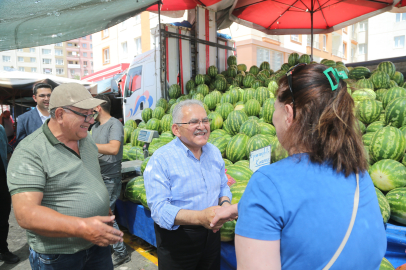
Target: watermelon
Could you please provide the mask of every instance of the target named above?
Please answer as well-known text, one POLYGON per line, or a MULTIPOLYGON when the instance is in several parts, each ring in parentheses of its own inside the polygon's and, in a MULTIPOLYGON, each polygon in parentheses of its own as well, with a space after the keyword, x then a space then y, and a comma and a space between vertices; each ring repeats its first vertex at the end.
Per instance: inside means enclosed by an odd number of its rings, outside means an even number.
POLYGON ((308 54, 304 54, 302 55, 301 55, 298 61, 299 63, 303 63, 310 64, 311 60, 310 56, 308 54))
POLYGON ((361 101, 366 99, 370 99, 374 100, 376 97, 376 95, 373 90, 369 89, 361 89, 353 92, 352 95, 351 95, 355 102, 361 101))
POLYGON ((257 134, 257 135, 251 137, 247 143, 246 154, 247 159, 251 158, 250 157, 250 153, 253 151, 264 147, 270 145, 272 136, 270 137, 266 135, 261 134, 257 134))
POLYGON ((227 74, 229 78, 230 77, 234 78, 237 74, 237 69, 233 67, 229 67, 227 70, 227 74))
POLYGON ((197 74, 195 78, 195 84, 197 85, 204 84, 205 80, 204 75, 202 74, 197 74))
POLYGON ((256 121, 252 120, 247 120, 241 125, 239 133, 241 133, 246 135, 249 137, 251 137, 255 135, 260 133, 261 129, 260 130, 260 126, 256 121))
POLYGON ((257 76, 257 80, 258 80, 262 81, 263 85, 265 81, 268 77, 262 73, 261 74, 262 70, 257 76))
POLYGON ((241 64, 237 65, 237 70, 240 71, 246 72, 247 68, 248 67, 244 64, 241 64))
POLYGON ((336 66, 336 62, 332 60, 328 60, 324 61, 323 65, 328 66, 326 67, 331 67, 335 68, 336 66))
POLYGON ((142 113, 141 115, 142 119, 146 124, 152 117, 153 110, 150 108, 145 108, 142 113))
POLYGON ((259 72, 260 71, 259 68, 255 65, 254 65, 250 67, 249 72, 250 73, 256 76, 259 72))
POLYGON ((160 122, 160 130, 163 132, 171 131, 172 129, 172 115, 168 114, 167 114, 163 116, 160 122))
POLYGON ((210 143, 217 147, 221 153, 222 157, 225 157, 226 155, 226 148, 229 141, 227 138, 223 137, 216 137, 210 141, 210 143))
POLYGON ((134 130, 131 134, 130 142, 131 146, 143 146, 144 144, 144 142, 140 141, 138 141, 138 136, 141 129, 138 129, 134 130))
POLYGON ((379 270, 395 270, 395 269, 391 263, 385 258, 383 258, 381 262, 379 270))
POLYGON ((217 89, 219 91, 225 91, 227 87, 227 83, 225 79, 223 78, 219 79, 216 79, 214 83, 215 89, 217 89))
POLYGON ((245 111, 248 117, 249 116, 258 116, 261 108, 260 102, 255 99, 251 99, 247 101, 245 105, 245 111))
POLYGON ((381 62, 376 69, 384 72, 388 74, 390 78, 394 76, 396 69, 395 65, 392 62, 388 61, 383 61, 385 62, 381 62))
POLYGON ((127 151, 127 155, 129 160, 144 160, 144 156, 142 147, 140 146, 134 146, 127 151))
POLYGON ((215 135, 222 136, 226 135, 226 132, 222 129, 218 129, 211 131, 210 136, 215 135))
POLYGON ((388 88, 389 88, 390 78, 388 74, 382 71, 375 71, 371 76, 370 80, 371 80, 373 84, 375 89, 388 88))
POLYGON ((360 67, 356 67, 350 70, 348 76, 351 79, 361 79, 362 77, 367 78, 369 78, 371 75, 371 73, 369 69, 365 67, 359 66, 360 67))
POLYGON ((386 106, 392 101, 397 98, 402 97, 406 97, 406 89, 399 87, 395 87, 388 89, 387 93, 386 91, 382 99, 382 104, 384 109, 386 110, 386 106))
POLYGON ((248 181, 251 177, 253 173, 250 169, 245 166, 235 164, 233 165, 228 167, 228 168, 226 173, 235 179, 237 182, 238 183, 242 181, 248 181))
POLYGON ((156 106, 156 107, 160 107, 164 109, 165 113, 169 108, 167 107, 169 106, 167 100, 163 98, 161 98, 157 101, 156 106))
POLYGON ((336 68, 337 71, 342 71, 348 76, 349 71, 347 67, 341 65, 337 65, 336 68))
POLYGON ((260 119, 256 116, 250 116, 249 115, 248 120, 252 120, 258 122, 259 120, 260 119))
POLYGON ((356 127, 355 128, 359 130, 361 134, 364 134, 366 132, 366 128, 364 124, 359 120, 355 123, 356 127))
MULTIPOLYGON (((186 89, 188 92, 193 89, 196 88, 196 84, 194 80, 190 80, 188 81, 187 81, 186 85, 186 89)), ((176 99, 175 97, 174 99, 176 99)))
POLYGON ((271 69, 270 66, 269 62, 265 61, 260 64, 260 68, 261 72, 263 70, 269 70, 271 69))
POLYGON ((238 87, 235 87, 231 89, 228 92, 233 98, 234 103, 236 103, 241 100, 242 100, 243 93, 239 91, 241 90, 244 91, 238 87))
MULTIPOLYGON (((389 191, 396 188, 403 187, 406 185, 406 167, 401 163, 397 161, 389 159, 383 159, 373 164, 369 169, 369 173, 373 182, 376 187, 385 192, 389 191)), ((403 152, 402 155, 403 158, 403 152)))
POLYGON ((262 106, 264 101, 270 98, 272 98, 275 96, 267 89, 269 88, 263 87, 257 87, 259 88, 255 89, 254 96, 255 99, 259 101, 260 105, 261 106, 262 106))
POLYGON ((263 86, 263 85, 262 81, 258 80, 254 80, 254 81, 251 86, 253 89, 256 89, 262 86, 263 86))
POLYGON ((160 124, 160 120, 156 118, 152 118, 147 122, 146 127, 149 130, 154 130, 159 131, 160 124))
POLYGON ((222 93, 216 90, 213 91, 209 94, 216 99, 215 100, 216 106, 219 102, 220 104, 222 94, 220 94, 222 93))
POLYGON ((228 166, 234 165, 233 164, 230 160, 223 158, 223 159, 225 163, 226 168, 228 166))
POLYGON ((218 70, 216 66, 210 66, 207 71, 207 74, 212 77, 214 77, 218 74, 218 70))
POLYGON ((287 157, 288 157, 288 153, 282 146, 279 141, 277 137, 271 137, 270 140, 270 144, 272 145, 271 152, 271 162, 274 163, 278 161, 287 157))
MULTIPOLYGON (((230 140, 226 148, 226 153, 227 159, 228 159, 233 162, 238 162, 236 161, 242 160, 246 158, 246 152, 245 152, 249 138, 247 135, 243 134, 237 134, 230 140)), ((231 175, 228 171, 226 172, 231 175)))
POLYGON ((265 99, 263 106, 263 117, 266 123, 272 123, 272 120, 273 114, 275 110, 274 103, 275 103, 275 99, 274 98, 270 98, 266 100, 265 99))
POLYGON ((275 96, 276 94, 277 88, 278 90, 278 85, 275 81, 271 81, 270 83, 269 81, 268 88, 273 95, 275 96))
POLYGON ((402 97, 392 100, 387 106, 385 112, 385 125, 390 125, 399 128, 406 125, 406 97, 402 97))
POLYGON ((379 89, 375 91, 376 95, 376 100, 381 101, 382 101, 385 94, 388 90, 389 89, 379 89))
POLYGON ((236 97, 229 92, 228 92, 224 94, 223 95, 220 101, 221 104, 227 103, 234 104, 237 102, 238 98, 238 96, 236 97))
POLYGON ((280 69, 281 70, 285 72, 285 73, 290 69, 290 65, 286 63, 282 64, 282 65, 280 69))
POLYGON ((204 97, 204 105, 205 103, 208 107, 210 111, 211 110, 215 109, 217 103, 217 99, 214 95, 210 94, 209 94, 204 97))
POLYGON ((172 138, 174 138, 174 134, 173 136, 172 131, 166 131, 162 132, 162 133, 159 138, 161 138, 166 137, 174 139, 172 138))
POLYGON ((237 65, 237 60, 236 56, 232 55, 227 58, 227 62, 228 66, 237 65))
POLYGON ((361 78, 361 79, 357 81, 356 85, 355 85, 357 89, 364 89, 362 88, 374 89, 374 85, 371 79, 373 78, 369 79, 361 78))
POLYGON ((157 107, 153 110, 152 117, 153 118, 157 118, 155 119, 161 120, 162 118, 165 114, 165 110, 161 107, 157 107))
POLYGON ((299 59, 300 59, 299 55, 297 53, 293 53, 289 55, 288 60, 288 64, 291 66, 293 66, 299 63, 299 59))
POLYGON ((400 72, 398 71, 397 70, 391 78, 391 80, 394 80, 397 84, 398 86, 402 86, 404 82, 404 75, 400 72))
POLYGON ((254 99, 255 93, 255 89, 251 88, 247 88, 248 89, 245 89, 243 96, 243 100, 245 104, 248 100, 254 99))
POLYGON ((145 158, 141 165, 141 173, 143 176, 143 172, 144 172, 148 162, 150 158, 151 157, 147 157, 146 160, 145 158))
POLYGON ((212 131, 219 129, 223 126, 223 119, 220 113, 216 112, 211 112, 208 116, 209 119, 211 119, 210 128, 211 132, 212 131))
POLYGON ((129 126, 124 126, 124 136, 123 140, 124 144, 130 142, 131 134, 134 130, 134 128, 129 126))
POLYGON ((216 112, 220 113, 220 114, 223 119, 224 122, 232 111, 234 111, 234 106, 232 104, 228 103, 224 103, 222 104, 216 108, 216 112))
POLYGON ((233 221, 229 221, 224 223, 222 227, 220 229, 220 240, 223 242, 227 242, 232 241, 234 240, 235 230, 236 221, 234 219, 233 221))
POLYGON ((369 151, 373 161, 376 162, 383 159, 387 159, 400 160, 403 156, 404 151, 406 147, 406 140, 402 132, 398 129, 394 127, 387 126, 382 128, 378 130, 372 138, 371 143, 369 147, 369 151))
POLYGON ((384 223, 387 223, 390 217, 390 206, 388 201, 385 196, 379 189, 375 188, 376 193, 378 200, 379 205, 381 213, 384 223))
POLYGON ((398 86, 396 82, 392 80, 390 80, 389 84, 389 88, 396 87, 398 86))
POLYGON ((171 99, 176 99, 180 97, 181 95, 181 89, 180 85, 177 84, 173 84, 169 87, 168 94, 171 99))
POLYGON ((247 160, 241 160, 237 162, 236 161, 235 165, 243 166, 249 168, 249 163, 251 163, 247 160))
POLYGON ((406 225, 406 189, 405 187, 400 187, 402 188, 397 188, 392 190, 386 194, 386 197, 389 203, 390 207, 391 214, 390 217, 391 219, 404 225, 406 225))
POLYGON ((129 200, 135 203, 139 203, 143 205, 145 208, 149 209, 148 207, 145 188, 144 183, 144 179, 142 176, 138 176, 128 182, 125 189, 124 196, 129 200))
MULTIPOLYGON (((235 111, 235 110, 231 112, 230 112, 228 116, 227 117, 227 124, 231 132, 232 132, 231 135, 235 135, 235 134, 239 133, 241 125, 246 121, 248 120, 248 118, 246 114, 244 112, 240 111, 235 111)), ((233 161, 232 159, 229 160, 233 161)))
POLYGON ((266 135, 269 136, 276 136, 276 130, 274 126, 270 124, 266 123, 259 123, 261 129, 260 134, 266 135))
POLYGON ((360 101, 356 108, 356 114, 359 120, 360 120, 365 124, 367 125, 379 119, 382 109, 382 108, 378 102, 379 101, 369 99, 365 99, 365 100, 360 101))
POLYGON ((238 182, 230 187, 230 190, 232 194, 232 199, 231 203, 234 204, 238 203, 240 200, 244 192, 245 192, 246 186, 248 182, 247 180, 243 180, 245 181, 238 182))
POLYGON ((374 134, 374 132, 370 132, 365 134, 362 136, 362 139, 364 146, 369 146, 371 142, 371 140, 374 134))
POLYGON ((251 87, 255 80, 255 76, 254 76, 251 74, 247 74, 243 79, 243 86, 249 88, 251 87))
POLYGON ((196 89, 197 93, 199 93, 203 95, 203 97, 209 94, 209 87, 205 84, 202 84, 198 85, 196 89))
POLYGON ((193 101, 194 100, 198 100, 202 102, 204 102, 204 96, 200 93, 196 93, 196 94, 192 96, 193 101))
POLYGON ((380 129, 384 127, 385 126, 384 122, 380 121, 375 121, 377 122, 374 122, 369 125, 368 126, 366 130, 367 133, 371 133, 375 132, 380 129))
POLYGON ((136 124, 135 120, 130 119, 125 122, 125 127, 132 127, 134 129, 138 128, 137 127, 137 122, 136 124))

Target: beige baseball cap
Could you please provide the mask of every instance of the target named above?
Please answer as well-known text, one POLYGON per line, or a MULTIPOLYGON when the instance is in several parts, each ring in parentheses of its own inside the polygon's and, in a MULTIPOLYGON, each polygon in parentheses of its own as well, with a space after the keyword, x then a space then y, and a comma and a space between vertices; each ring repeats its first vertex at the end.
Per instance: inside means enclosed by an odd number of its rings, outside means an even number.
POLYGON ((62 84, 56 87, 52 92, 50 99, 49 106, 49 110, 59 107, 68 106, 73 106, 82 109, 90 109, 94 108, 99 105, 106 103, 106 101, 97 98, 93 98, 89 91, 82 85, 77 83, 65 83, 67 84, 62 84))

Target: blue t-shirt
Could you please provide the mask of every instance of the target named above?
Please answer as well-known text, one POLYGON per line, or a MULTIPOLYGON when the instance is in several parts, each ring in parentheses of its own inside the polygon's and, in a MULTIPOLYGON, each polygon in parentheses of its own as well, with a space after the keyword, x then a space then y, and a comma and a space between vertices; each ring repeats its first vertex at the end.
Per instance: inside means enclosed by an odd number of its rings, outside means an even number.
MULTIPOLYGON (((322 269, 330 260, 338 248, 344 237, 349 225, 352 214, 356 184, 356 175, 350 175, 347 179, 343 173, 338 174, 331 166, 311 163, 307 154, 297 154, 289 157, 278 162, 261 168, 253 174, 241 199, 238 206, 239 217, 236 226, 235 233, 244 237, 261 240, 280 240, 281 245, 280 249, 282 269, 296 270, 294 269, 322 269)), ((378 270, 382 259, 385 253, 387 244, 384 226, 373 184, 370 175, 366 172, 359 175, 360 195, 359 206, 354 226, 346 245, 331 269, 359 269, 378 270)))

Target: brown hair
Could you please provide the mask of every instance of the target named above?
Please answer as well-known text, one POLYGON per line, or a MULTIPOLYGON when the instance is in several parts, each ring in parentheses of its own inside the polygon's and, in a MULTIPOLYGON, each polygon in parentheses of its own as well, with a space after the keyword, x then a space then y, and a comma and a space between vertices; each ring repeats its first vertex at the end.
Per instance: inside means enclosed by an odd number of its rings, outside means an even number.
MULTIPOLYGON (((338 173, 342 172, 347 176, 353 173, 357 173, 366 171, 368 167, 365 150, 362 141, 358 121, 354 114, 354 102, 348 92, 346 83, 340 79, 338 88, 333 92, 327 77, 323 72, 328 68, 320 64, 313 64, 303 67, 299 67, 293 71, 292 80, 292 87, 295 104, 296 115, 283 140, 288 145, 294 149, 305 150, 308 154, 311 162, 331 164, 338 173)), ((292 104, 292 95, 289 88, 287 76, 283 76, 280 80, 277 95, 278 101, 285 104, 292 104)), ((334 83, 337 83, 332 74, 330 73, 334 83)))

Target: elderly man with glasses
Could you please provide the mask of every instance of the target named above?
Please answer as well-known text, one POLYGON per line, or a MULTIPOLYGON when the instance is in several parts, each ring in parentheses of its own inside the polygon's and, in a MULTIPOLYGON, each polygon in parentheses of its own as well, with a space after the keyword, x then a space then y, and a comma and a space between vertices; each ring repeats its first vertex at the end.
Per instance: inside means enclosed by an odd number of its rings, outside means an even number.
POLYGON ((210 122, 202 103, 196 100, 187 100, 179 103, 174 109, 172 131, 177 138, 156 151, 149 161, 144 172, 144 180, 148 204, 155 222, 155 231, 157 243, 158 263, 160 270, 191 270, 199 269, 216 270, 220 269, 220 234, 211 230, 218 230, 221 225, 211 228, 210 223, 215 214, 216 209, 230 204, 231 194, 225 173, 225 165, 220 152, 216 147, 207 142, 210 134, 210 122))
POLYGON ((17 221, 19 225, 27 230, 27 237, 30 250, 30 261, 32 269, 45 270, 52 269, 92 269, 109 270, 113 269, 109 245, 122 241, 122 233, 109 225, 114 219, 109 210, 109 195, 101 175, 96 144, 88 133, 89 126, 94 123, 95 114, 94 108, 105 101, 93 98, 84 87, 76 83, 70 83, 57 86, 50 97, 49 106, 51 118, 45 122, 43 126, 24 139, 17 147, 10 162, 7 173, 7 180, 17 221))

